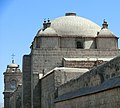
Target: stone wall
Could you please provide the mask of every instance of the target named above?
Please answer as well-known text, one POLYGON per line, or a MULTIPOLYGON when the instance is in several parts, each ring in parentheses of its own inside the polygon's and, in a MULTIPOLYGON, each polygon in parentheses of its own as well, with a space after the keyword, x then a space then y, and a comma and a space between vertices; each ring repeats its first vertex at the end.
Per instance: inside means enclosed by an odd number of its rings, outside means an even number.
POLYGON ((41 49, 43 48, 39 49, 39 48, 35 50, 34 50, 31 52, 33 56, 32 61, 33 62, 32 69, 33 74, 34 72, 43 73, 43 69, 45 73, 46 73, 56 67, 62 66, 62 58, 66 58, 64 57, 71 58, 83 58, 81 57, 85 58, 92 57, 92 58, 94 57, 98 58, 100 57, 107 58, 105 57, 112 58, 118 56, 120 54, 119 50, 99 50, 95 49, 97 50, 90 49, 84 50, 86 49, 81 50, 83 49, 71 49, 73 48, 69 49, 43 49, 45 48, 41 49))
POLYGON ((41 105, 41 108, 54 108, 53 102, 54 96, 55 85, 54 78, 54 73, 53 73, 51 74, 50 74, 45 77, 41 79, 41 91, 40 89, 41 95, 41 103, 40 101, 41 105))
MULTIPOLYGON (((80 49, 68 48, 70 49, 64 48, 65 49, 59 48, 55 49, 51 48, 37 48, 31 51, 32 58, 31 59, 31 68, 30 68, 32 75, 30 76, 34 76, 34 73, 43 74, 43 73, 45 74, 56 67, 58 67, 63 66, 62 61, 62 59, 66 57, 67 58, 85 58, 91 58, 95 57, 95 58, 99 57, 104 58, 109 57, 107 58, 112 58, 120 54, 119 50, 105 50, 89 49, 80 49)), ((79 80, 79 83, 75 83, 75 85, 70 87, 68 83, 68 88, 62 91, 63 90, 58 90, 61 91, 57 94, 63 94, 65 92, 72 91, 70 90, 79 89, 76 87, 83 87, 84 85, 87 86, 87 82, 91 81, 90 80, 89 75, 85 74, 83 78, 79 80), (81 82, 81 80, 84 80, 84 78, 86 83, 81 82)), ((35 86, 36 88, 38 82, 37 81, 36 77, 31 77, 34 78, 33 82, 31 82, 33 89, 32 87, 33 92, 32 92, 27 101, 31 98, 31 95, 33 95, 34 96, 32 101, 34 105, 34 102, 39 104, 39 101, 41 101, 37 98, 35 97, 38 97, 38 94, 34 88, 35 86), (34 82, 35 78, 36 80, 34 84, 34 82)), ((30 75, 29 70, 28 72, 27 70, 26 75, 30 75)), ((98 80, 96 83, 97 84, 99 84, 99 77, 98 80)), ((43 102, 44 98, 42 98, 41 102, 43 102)), ((94 78, 96 75, 97 74, 93 74, 94 78)), ((43 105, 47 105, 48 104, 42 103, 43 105)), ((51 80, 51 83, 55 82, 52 80, 51 80)), ((43 92, 44 92, 44 89, 40 90, 43 92)), ((92 83, 88 84, 91 85, 92 85, 92 83)), ((46 92, 50 90, 48 89, 49 90, 46 89, 47 90, 46 92)), ((53 86, 52 90, 54 88, 53 86)), ((45 83, 40 83, 43 84, 45 83)), ((51 84, 49 85, 52 86, 51 84)), ((37 90, 39 90, 38 88, 37 90)), ((100 77, 101 79, 101 76, 100 77)))
POLYGON ((32 77, 31 72, 31 56, 29 55, 24 55, 23 58, 23 71, 22 69, 23 75, 23 89, 22 100, 23 98, 22 103, 22 108, 32 108, 32 102, 31 101, 32 97, 32 93, 31 89, 32 87, 31 86, 32 82, 31 77, 32 77))
POLYGON ((104 91, 101 92, 88 95, 75 98, 63 101, 57 102, 55 104, 55 108, 120 108, 120 88, 118 87, 119 88, 115 88, 104 91))
POLYGON ((62 38, 60 38, 60 47, 63 48, 75 48, 76 46, 75 42, 75 38, 65 37, 67 38, 64 37, 62 38))
POLYGON ((95 39, 93 38, 87 38, 86 36, 84 44, 84 49, 95 49, 96 45, 95 44, 95 39))
POLYGON ((96 68, 92 69, 88 72, 83 74, 83 75, 76 79, 72 80, 67 83, 64 83, 66 84, 60 86, 58 89, 58 96, 60 96, 66 93, 74 91, 80 89, 80 88, 91 87, 97 86, 101 84, 105 81, 111 78, 113 78, 119 76, 120 76, 120 57, 116 57, 115 59, 111 60, 111 61, 101 65, 96 68))
POLYGON ((40 49, 41 48, 59 48, 59 38, 58 37, 54 37, 44 36, 46 37, 41 37, 40 49))
POLYGON ((16 81, 17 85, 16 86, 18 86, 20 84, 22 84, 22 73, 20 72, 16 73, 18 72, 12 72, 14 73, 8 72, 10 73, 5 73, 5 78, 4 76, 5 81, 4 79, 5 85, 5 90, 9 90, 7 91, 11 90, 11 81, 14 80, 16 81))
POLYGON ((90 61, 89 60, 87 61, 83 60, 85 61, 80 60, 82 61, 76 61, 72 60, 74 61, 70 60, 72 61, 67 61, 63 59, 63 66, 65 67, 78 68, 85 68, 89 69, 99 65, 103 63, 104 63, 106 62, 102 60, 90 61))
POLYGON ((33 102, 33 108, 39 108, 40 106, 40 87, 39 74, 37 73, 35 74, 34 72, 33 77, 33 83, 32 87, 33 91, 32 91, 35 96, 33 96, 32 102, 33 100, 32 104, 33 102))
POLYGON ((10 108, 22 108, 22 85, 18 85, 17 89, 11 94, 10 101, 10 108))
POLYGON ((54 77, 55 82, 55 86, 56 88, 63 84, 64 84, 71 80, 75 79, 80 76, 84 73, 86 73, 81 70, 76 68, 76 71, 73 67, 73 70, 72 68, 68 70, 68 73, 66 68, 65 71, 61 69, 56 70, 54 71, 55 79, 54 77))
POLYGON ((10 99, 12 92, 10 91, 6 91, 8 92, 3 92, 4 96, 4 108, 10 108, 10 99))
POLYGON ((54 98, 58 96, 57 95, 55 91, 55 89, 56 91, 58 87, 63 84, 72 79, 75 79, 76 77, 81 75, 82 74, 84 73, 76 72, 72 71, 74 72, 66 72, 58 70, 53 70, 52 72, 46 75, 41 79, 40 78, 40 82, 41 90, 40 88, 41 95, 40 93, 41 99, 41 103, 40 101, 41 105, 41 108, 54 108, 54 98))
POLYGON ((97 49, 118 49, 118 42, 117 38, 113 38, 115 37, 111 38, 97 37, 96 42, 97 40, 96 44, 97 42, 97 49))
POLYGON ((79 41, 83 44, 83 48, 86 49, 95 49, 95 39, 93 38, 85 38, 71 37, 65 37, 51 36, 53 37, 49 36, 43 36, 39 37, 35 37, 33 45, 33 48, 77 48, 77 43, 76 45, 77 41, 79 41))

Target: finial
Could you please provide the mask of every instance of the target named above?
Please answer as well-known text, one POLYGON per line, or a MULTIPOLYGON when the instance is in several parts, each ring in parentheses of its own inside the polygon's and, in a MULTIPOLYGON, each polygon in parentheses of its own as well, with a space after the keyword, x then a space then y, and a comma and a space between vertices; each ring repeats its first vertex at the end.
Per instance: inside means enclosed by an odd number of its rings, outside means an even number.
POLYGON ((105 19, 103 20, 102 29, 107 28, 108 28, 108 25, 106 20, 105 19))
POLYGON ((12 62, 14 65, 14 59, 15 55, 14 54, 10 55, 12 56, 12 62))
POLYGON ((44 23, 46 23, 46 17, 44 20, 44 23))
POLYGON ((43 31, 47 28, 46 17, 44 20, 43 27, 43 31))
POLYGON ((47 21, 49 21, 47 23, 47 27, 50 27, 51 23, 49 17, 47 21))
POLYGON ((65 16, 76 16, 76 13, 72 12, 68 13, 65 13, 65 16))
POLYGON ((50 21, 49 17, 47 21, 50 22, 50 21))
POLYGON ((106 20, 104 18, 103 22, 106 23, 106 20))

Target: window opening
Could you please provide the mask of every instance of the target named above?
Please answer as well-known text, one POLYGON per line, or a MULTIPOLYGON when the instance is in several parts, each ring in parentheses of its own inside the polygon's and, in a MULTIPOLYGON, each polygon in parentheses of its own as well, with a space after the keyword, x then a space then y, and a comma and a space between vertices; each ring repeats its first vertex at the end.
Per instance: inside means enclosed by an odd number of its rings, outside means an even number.
POLYGON ((13 91, 15 89, 17 84, 16 80, 11 80, 10 85, 10 87, 13 91))
POLYGON ((77 41, 76 45, 77 43, 77 48, 79 49, 83 49, 83 43, 79 41, 77 41))

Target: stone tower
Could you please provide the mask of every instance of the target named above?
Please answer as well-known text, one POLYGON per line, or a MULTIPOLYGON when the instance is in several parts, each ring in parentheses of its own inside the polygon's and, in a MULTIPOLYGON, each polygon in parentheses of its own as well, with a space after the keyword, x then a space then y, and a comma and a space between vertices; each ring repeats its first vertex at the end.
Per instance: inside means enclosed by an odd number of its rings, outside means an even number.
POLYGON ((22 73, 20 69, 19 70, 19 65, 15 64, 14 61, 15 60, 12 60, 12 64, 7 65, 7 69, 6 70, 3 74, 4 74, 4 93, 3 91, 4 97, 4 108, 10 108, 10 103, 9 100, 10 102, 10 97, 12 94, 16 89, 19 84, 22 84, 22 73))

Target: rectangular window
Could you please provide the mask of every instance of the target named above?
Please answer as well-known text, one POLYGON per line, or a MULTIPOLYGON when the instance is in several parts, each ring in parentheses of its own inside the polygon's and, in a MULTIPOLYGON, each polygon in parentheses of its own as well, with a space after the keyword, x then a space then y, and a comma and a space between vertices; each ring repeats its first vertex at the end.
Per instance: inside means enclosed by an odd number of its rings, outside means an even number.
POLYGON ((76 44, 77 49, 83 49, 83 43, 81 41, 77 41, 76 44))

